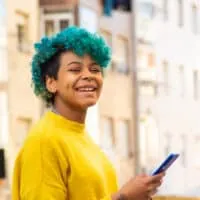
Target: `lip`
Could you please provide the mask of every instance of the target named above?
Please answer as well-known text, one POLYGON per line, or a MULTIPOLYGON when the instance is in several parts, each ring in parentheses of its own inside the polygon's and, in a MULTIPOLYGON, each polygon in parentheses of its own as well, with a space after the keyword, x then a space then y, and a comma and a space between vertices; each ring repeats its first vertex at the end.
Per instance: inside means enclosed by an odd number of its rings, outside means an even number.
POLYGON ((97 90, 99 88, 97 86, 93 85, 83 85, 81 86, 75 87, 75 90, 81 92, 93 92, 97 90))

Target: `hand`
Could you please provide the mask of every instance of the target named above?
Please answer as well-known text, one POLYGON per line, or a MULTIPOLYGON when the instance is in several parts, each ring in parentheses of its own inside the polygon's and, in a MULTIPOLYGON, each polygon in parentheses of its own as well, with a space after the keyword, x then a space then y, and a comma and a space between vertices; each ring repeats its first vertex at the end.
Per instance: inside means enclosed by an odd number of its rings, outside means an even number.
POLYGON ((154 176, 140 175, 133 178, 129 181, 120 189, 119 194, 121 194, 125 196, 126 198, 123 199, 132 200, 147 200, 151 199, 151 195, 152 196, 157 192, 157 188, 162 184, 162 180, 165 174, 166 173, 161 173, 159 174, 154 176))

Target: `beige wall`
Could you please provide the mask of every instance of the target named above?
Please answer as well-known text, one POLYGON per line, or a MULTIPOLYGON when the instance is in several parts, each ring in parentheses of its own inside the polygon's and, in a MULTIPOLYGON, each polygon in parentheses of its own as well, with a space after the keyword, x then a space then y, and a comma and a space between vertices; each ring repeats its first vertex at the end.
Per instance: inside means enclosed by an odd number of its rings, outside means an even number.
POLYGON ((13 165, 14 160, 20 146, 20 138, 23 139, 25 133, 22 133, 29 129, 29 125, 33 122, 38 119, 39 115, 40 115, 39 102, 34 96, 31 87, 30 65, 31 59, 33 52, 33 44, 38 38, 38 25, 39 21, 38 10, 38 2, 35 0, 30 1, 24 0, 13 1, 11 0, 7 0, 8 18, 8 57, 9 79, 8 85, 9 105, 9 133, 8 162, 9 170, 8 168, 9 176, 9 180, 11 180, 11 176, 13 165), (27 34, 28 42, 28 52, 20 52, 18 48, 17 31, 17 24, 22 22, 24 18, 27 18, 28 36, 27 34))
MULTIPOLYGON (((101 117, 108 117, 112 118, 113 122, 114 136, 116 138, 119 120, 126 120, 130 122, 129 143, 129 149, 131 157, 125 158, 120 158, 119 152, 114 148, 115 154, 115 164, 117 171, 120 185, 124 183, 134 175, 135 171, 135 154, 136 150, 134 146, 135 135, 134 132, 134 123, 133 117, 134 109, 133 86, 132 74, 120 74, 119 72, 108 70, 105 76, 104 83, 103 91, 100 99, 99 106, 100 113, 101 117)), ((115 43, 117 35, 124 38, 128 41, 129 57, 129 61, 128 65, 131 73, 133 67, 132 63, 132 55, 131 22, 131 13, 117 11, 113 11, 112 17, 107 17, 103 16, 100 20, 100 29, 109 33, 112 37, 112 49, 113 55, 117 48, 115 43)), ((103 124, 101 124, 101 133, 103 130, 103 124)))

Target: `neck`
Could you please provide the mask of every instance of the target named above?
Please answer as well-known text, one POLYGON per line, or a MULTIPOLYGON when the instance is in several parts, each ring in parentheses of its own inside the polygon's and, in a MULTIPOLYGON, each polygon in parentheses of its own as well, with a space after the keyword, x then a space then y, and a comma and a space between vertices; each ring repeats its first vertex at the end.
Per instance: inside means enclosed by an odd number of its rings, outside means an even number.
POLYGON ((79 110, 74 108, 73 107, 66 104, 62 101, 58 99, 57 100, 56 98, 53 106, 55 110, 55 112, 67 119, 73 121, 80 123, 85 123, 86 114, 86 110, 81 111, 79 108, 79 110))

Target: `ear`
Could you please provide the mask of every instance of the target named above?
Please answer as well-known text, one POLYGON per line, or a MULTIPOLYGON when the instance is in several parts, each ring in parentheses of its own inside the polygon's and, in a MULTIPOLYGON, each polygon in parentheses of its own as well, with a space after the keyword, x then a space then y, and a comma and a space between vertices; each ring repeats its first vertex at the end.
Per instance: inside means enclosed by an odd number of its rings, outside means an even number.
POLYGON ((49 92, 55 94, 57 91, 57 83, 55 79, 55 78, 47 76, 46 77, 46 87, 49 92))

